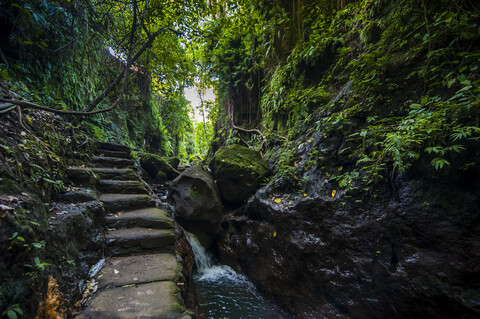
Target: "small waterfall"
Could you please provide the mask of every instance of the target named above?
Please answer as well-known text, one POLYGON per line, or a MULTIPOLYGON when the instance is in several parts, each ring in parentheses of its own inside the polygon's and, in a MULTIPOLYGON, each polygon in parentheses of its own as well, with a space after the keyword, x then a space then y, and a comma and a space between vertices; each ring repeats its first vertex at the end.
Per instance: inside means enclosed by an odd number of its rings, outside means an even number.
POLYGON ((195 257, 196 268, 197 268, 194 278, 197 283, 198 291, 200 299, 200 305, 204 308, 209 319, 229 318, 250 319, 282 319, 287 318, 259 295, 254 286, 245 276, 237 273, 231 268, 227 266, 215 264, 211 257, 195 236, 191 233, 185 232, 187 239, 192 247, 195 257))
POLYGON ((206 281, 224 279, 229 279, 234 281, 238 281, 245 282, 246 278, 242 275, 237 274, 233 269, 228 266, 222 265, 216 265, 205 249, 201 244, 195 235, 194 235, 185 231, 187 239, 192 247, 195 257, 195 262, 197 269, 197 273, 195 277, 197 281, 206 281))

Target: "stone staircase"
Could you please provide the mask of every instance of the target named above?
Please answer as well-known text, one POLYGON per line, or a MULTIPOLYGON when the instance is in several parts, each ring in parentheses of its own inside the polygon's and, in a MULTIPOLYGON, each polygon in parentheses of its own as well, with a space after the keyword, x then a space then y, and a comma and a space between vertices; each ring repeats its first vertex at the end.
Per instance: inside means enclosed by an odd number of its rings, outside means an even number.
POLYGON ((105 247, 106 264, 95 277, 98 284, 98 289, 87 303, 87 307, 75 318, 191 318, 181 298, 179 286, 183 285, 182 280, 182 268, 175 254, 175 245, 174 223, 164 210, 155 207, 156 202, 148 193, 147 189, 134 171, 129 148, 121 145, 106 143, 98 143, 98 156, 91 157, 91 166, 70 168, 68 172, 69 178, 79 186, 95 187, 100 194, 98 198, 103 204, 105 211, 105 222, 106 226, 105 247))

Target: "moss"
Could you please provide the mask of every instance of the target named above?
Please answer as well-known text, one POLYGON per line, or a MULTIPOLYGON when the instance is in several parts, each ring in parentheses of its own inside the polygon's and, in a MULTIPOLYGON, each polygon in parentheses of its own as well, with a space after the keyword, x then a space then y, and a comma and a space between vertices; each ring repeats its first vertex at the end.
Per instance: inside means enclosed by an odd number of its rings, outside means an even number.
POLYGON ((140 155, 140 163, 143 169, 148 172, 151 177, 155 177, 159 171, 164 172, 168 179, 174 179, 180 173, 170 165, 167 159, 161 156, 155 154, 149 153, 144 153, 140 155))
POLYGON ((0 178, 0 193, 7 195, 11 195, 20 193, 21 192, 21 188, 20 187, 16 182, 11 179, 7 178, 0 178))
POLYGON ((264 161, 259 153, 255 151, 240 145, 234 144, 220 149, 214 156, 213 162, 217 170, 222 171, 228 169, 233 169, 238 172, 238 177, 243 177, 244 173, 250 171, 250 175, 265 176, 269 171, 268 164, 264 161))
POLYGON ((221 196, 224 203, 235 205, 239 205, 253 193, 269 172, 268 164, 264 161, 259 153, 248 148, 238 145, 233 145, 226 147, 222 147, 214 156, 210 165, 216 177, 221 196))

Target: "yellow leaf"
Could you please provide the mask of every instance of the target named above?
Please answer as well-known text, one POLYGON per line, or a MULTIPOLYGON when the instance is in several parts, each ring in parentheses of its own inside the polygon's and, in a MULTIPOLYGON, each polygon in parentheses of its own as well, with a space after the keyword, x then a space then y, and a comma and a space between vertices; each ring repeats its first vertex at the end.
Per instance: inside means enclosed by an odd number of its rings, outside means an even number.
POLYGON ((275 231, 273 234, 273 237, 276 237, 277 235, 277 233, 275 231))
POLYGON ((335 197, 336 193, 336 190, 333 190, 331 196, 334 197, 335 197))
POLYGON ((304 193, 303 194, 304 197, 308 196, 308 194, 304 193))
POLYGON ((276 203, 280 203, 283 201, 279 198, 278 198, 274 200, 276 203))

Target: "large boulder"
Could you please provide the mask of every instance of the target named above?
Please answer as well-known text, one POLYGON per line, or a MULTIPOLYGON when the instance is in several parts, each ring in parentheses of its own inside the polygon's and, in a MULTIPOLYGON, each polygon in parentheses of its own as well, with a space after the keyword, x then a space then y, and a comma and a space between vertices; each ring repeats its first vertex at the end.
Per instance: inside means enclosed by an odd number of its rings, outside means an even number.
POLYGON ((397 182, 399 199, 385 194, 374 197, 364 193, 350 193, 348 198, 339 190, 332 197, 332 183, 322 182, 327 176, 317 176, 316 183, 320 187, 305 190, 306 194, 283 194, 277 189, 268 190, 268 186, 258 191, 236 215, 225 217, 217 243, 220 260, 247 275, 265 295, 280 304, 285 311, 298 318, 480 318, 480 216, 479 206, 480 190, 479 179, 470 178, 470 183, 460 187, 452 180, 433 179, 418 170, 414 180, 397 182))
POLYGON ((173 181, 168 197, 168 202, 174 206, 176 219, 180 224, 199 238, 203 245, 207 247, 211 245, 213 240, 218 234, 223 213, 223 209, 218 190, 210 173, 204 170, 202 166, 198 165, 187 169, 173 181))
POLYGON ((155 154, 147 153, 143 153, 140 158, 140 164, 145 171, 153 178, 156 178, 159 172, 163 172, 168 180, 171 180, 177 177, 179 173, 176 169, 172 167, 167 159, 161 156, 155 154))
POLYGON ((269 172, 268 164, 264 161, 259 153, 251 149, 238 145, 233 145, 220 148, 215 154, 210 164, 211 168, 214 173, 219 188, 222 201, 228 205, 237 206, 242 204, 246 199, 252 195, 259 185, 269 172))

